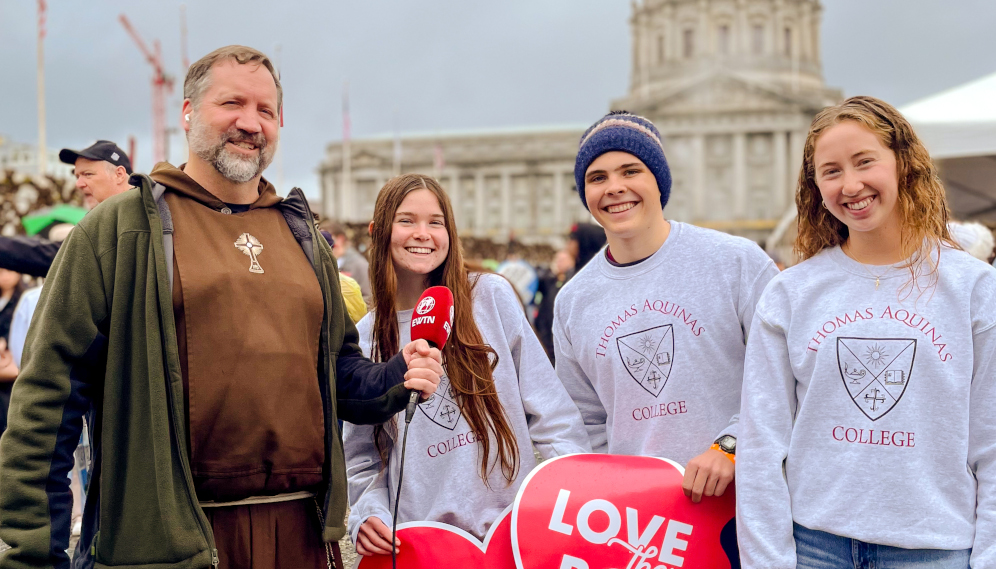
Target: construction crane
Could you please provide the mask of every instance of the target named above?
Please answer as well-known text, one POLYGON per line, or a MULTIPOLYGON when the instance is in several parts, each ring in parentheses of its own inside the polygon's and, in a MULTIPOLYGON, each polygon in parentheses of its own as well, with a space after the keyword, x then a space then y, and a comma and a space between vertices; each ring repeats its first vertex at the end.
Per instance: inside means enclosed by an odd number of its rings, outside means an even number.
POLYGON ((183 68, 185 74, 190 66, 187 47, 187 29, 186 6, 185 4, 180 4, 180 23, 181 27, 180 31, 181 39, 181 56, 183 68))
POLYGON ((157 163, 167 159, 166 153, 168 146, 168 132, 166 128, 165 107, 166 94, 172 92, 174 82, 173 77, 166 74, 162 62, 161 43, 157 40, 153 40, 153 51, 149 50, 139 34, 135 30, 125 15, 121 13, 119 20, 136 44, 148 62, 153 67, 152 88, 153 142, 153 162, 157 163))

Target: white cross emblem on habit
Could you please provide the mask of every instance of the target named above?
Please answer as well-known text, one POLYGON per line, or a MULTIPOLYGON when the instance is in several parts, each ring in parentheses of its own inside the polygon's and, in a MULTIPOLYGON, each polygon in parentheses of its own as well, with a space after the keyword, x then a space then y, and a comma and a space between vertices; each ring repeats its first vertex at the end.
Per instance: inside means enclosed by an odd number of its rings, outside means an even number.
POLYGON ((253 236, 247 233, 242 233, 234 243, 235 247, 242 251, 246 255, 250 257, 251 261, 249 271, 253 273, 263 274, 264 272, 258 261, 257 256, 263 251, 263 247, 259 240, 253 236))

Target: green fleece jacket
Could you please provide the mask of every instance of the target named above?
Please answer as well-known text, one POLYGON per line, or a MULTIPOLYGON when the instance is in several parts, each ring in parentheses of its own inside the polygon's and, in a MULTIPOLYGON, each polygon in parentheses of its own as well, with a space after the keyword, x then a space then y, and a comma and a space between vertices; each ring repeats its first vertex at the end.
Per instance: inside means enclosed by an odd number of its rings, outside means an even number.
MULTIPOLYGON (((162 194, 165 188, 145 176, 133 176, 134 189, 106 200, 87 215, 62 246, 43 289, 25 345, 22 371, 12 391, 8 429, 0 441, 0 538, 12 548, 0 555, 0 569, 70 566, 66 550, 72 501, 67 479, 85 415, 91 426, 93 465, 82 534, 72 567, 165 568, 203 568, 218 562, 213 536, 195 493, 188 457, 184 397, 171 302, 172 222, 162 194)), ((326 430, 325 495, 318 497, 324 507, 326 541, 341 539, 347 498, 345 468, 338 419, 367 424, 383 422, 402 409, 409 398, 401 383, 407 367, 400 354, 381 365, 362 358, 355 329, 345 310, 331 248, 314 228, 304 195, 296 189, 278 206, 314 268, 326 302, 317 379, 323 399, 326 430)))

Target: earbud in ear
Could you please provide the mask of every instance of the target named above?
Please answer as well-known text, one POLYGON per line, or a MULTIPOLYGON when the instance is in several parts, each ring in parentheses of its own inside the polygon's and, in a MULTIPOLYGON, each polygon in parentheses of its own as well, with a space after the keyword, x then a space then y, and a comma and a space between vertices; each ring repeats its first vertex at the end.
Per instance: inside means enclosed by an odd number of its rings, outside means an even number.
POLYGON ((190 120, 190 114, 185 114, 184 118, 186 122, 189 122, 190 120))

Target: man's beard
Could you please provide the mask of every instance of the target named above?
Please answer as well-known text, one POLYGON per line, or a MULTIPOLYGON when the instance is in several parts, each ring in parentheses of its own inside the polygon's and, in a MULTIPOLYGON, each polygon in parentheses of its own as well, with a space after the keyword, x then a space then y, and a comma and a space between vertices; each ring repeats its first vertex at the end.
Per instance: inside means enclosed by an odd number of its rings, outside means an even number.
POLYGON ((236 128, 229 129, 218 138, 213 138, 209 126, 197 119, 194 114, 191 118, 191 127, 188 133, 188 146, 191 152, 212 165, 225 179, 237 183, 245 183, 260 175, 271 164, 276 146, 271 147, 262 133, 253 134, 236 128), (257 147, 257 154, 253 156, 243 156, 230 151, 225 144, 229 142, 247 142, 257 147))

